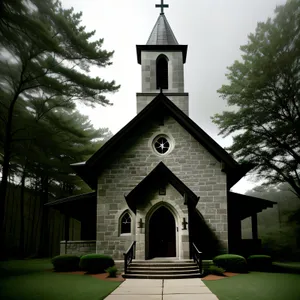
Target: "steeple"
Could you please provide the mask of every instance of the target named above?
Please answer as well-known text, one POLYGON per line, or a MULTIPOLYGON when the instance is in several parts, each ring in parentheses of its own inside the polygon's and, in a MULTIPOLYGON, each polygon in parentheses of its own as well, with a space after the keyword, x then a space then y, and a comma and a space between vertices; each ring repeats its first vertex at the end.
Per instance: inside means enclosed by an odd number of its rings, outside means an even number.
POLYGON ((178 42, 169 24, 165 15, 164 14, 160 14, 148 40, 147 45, 178 45, 178 42))
POLYGON ((170 5, 164 4, 164 0, 161 0, 161 4, 155 5, 162 10, 153 28, 147 43, 143 45, 137 45, 137 58, 138 62, 142 67, 142 92, 137 94, 137 114, 152 101, 159 92, 163 92, 167 97, 185 113, 188 115, 188 93, 184 93, 184 65, 186 61, 187 49, 187 45, 180 45, 178 42, 164 13, 164 8, 166 8, 170 5))

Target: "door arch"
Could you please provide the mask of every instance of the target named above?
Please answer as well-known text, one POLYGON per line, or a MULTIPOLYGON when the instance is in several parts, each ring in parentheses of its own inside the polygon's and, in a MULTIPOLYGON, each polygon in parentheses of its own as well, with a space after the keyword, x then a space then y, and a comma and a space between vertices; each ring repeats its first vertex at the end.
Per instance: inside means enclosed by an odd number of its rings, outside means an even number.
POLYGON ((164 206, 160 206, 157 210, 154 211, 150 218, 149 223, 149 258, 160 257, 176 257, 176 224, 175 219, 172 213, 168 208, 164 206))

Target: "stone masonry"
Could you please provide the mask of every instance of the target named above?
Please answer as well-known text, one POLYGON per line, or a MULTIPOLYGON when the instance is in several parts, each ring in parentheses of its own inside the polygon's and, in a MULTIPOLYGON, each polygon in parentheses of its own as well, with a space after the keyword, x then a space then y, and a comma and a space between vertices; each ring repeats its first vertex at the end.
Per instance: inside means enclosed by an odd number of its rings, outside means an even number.
POLYGON ((142 51, 141 55, 142 77, 142 92, 146 93, 157 92, 156 85, 156 60, 159 55, 165 55, 168 59, 168 71, 169 85, 168 92, 175 93, 184 93, 184 69, 182 52, 170 52, 142 51))
POLYGON ((185 113, 188 115, 189 108, 188 93, 184 93, 184 72, 183 57, 181 52, 171 52, 143 51, 141 54, 142 80, 142 93, 137 93, 137 113, 138 113, 151 102, 160 91, 156 89, 156 61, 159 55, 165 55, 168 59, 168 72, 169 86, 168 90, 163 91, 166 96, 185 113))
POLYGON ((67 246, 66 248, 66 243, 65 241, 61 241, 60 244, 60 255, 66 254, 83 255, 87 254, 96 253, 96 241, 69 241, 67 242, 67 246))
MULTIPOLYGON (((189 98, 188 93, 170 93, 166 92, 163 94, 169 98, 173 103, 187 115, 189 115, 189 111, 188 104, 189 101, 188 96, 189 98)), ((157 93, 137 93, 137 114, 147 106, 157 95, 157 93)))
POLYGON ((136 233, 135 237, 137 242, 136 254, 136 258, 142 260, 148 257, 149 249, 149 223, 151 216, 159 207, 164 206, 170 210, 173 215, 175 220, 176 232, 176 254, 179 259, 189 259, 189 246, 188 229, 183 230, 182 225, 182 221, 184 217, 188 221, 188 210, 186 205, 184 205, 184 200, 180 193, 171 185, 169 183, 166 187, 166 195, 159 195, 157 188, 151 189, 150 192, 148 191, 147 197, 138 203, 137 208, 136 219, 138 220, 142 219, 144 226, 141 228, 136 228, 136 233))
MULTIPOLYGON (((130 235, 123 236, 119 234, 119 217, 128 207, 124 195, 128 193, 156 167, 161 161, 200 198, 197 208, 211 228, 221 240, 226 252, 228 239, 227 226, 227 207, 226 174, 221 171, 221 163, 217 160, 183 128, 171 117, 165 116, 164 126, 155 123, 145 124, 138 134, 132 136, 126 146, 120 148, 114 154, 115 159, 98 176, 97 219, 97 241, 96 252, 112 255, 114 259, 123 259, 123 254, 133 240, 137 240, 139 257, 145 259, 147 254, 145 234, 135 226, 135 232, 130 235), (153 139, 160 134, 166 134, 173 142, 174 149, 166 156, 157 155, 152 146, 153 139)), ((174 209, 174 215, 185 215, 185 209, 179 206, 180 198, 174 197, 169 199, 168 205, 174 209)), ((147 222, 147 211, 137 210, 136 220, 142 219, 147 222)), ((185 258, 188 254, 184 246, 180 246, 182 250, 178 255, 185 258)), ((150 198, 150 205, 157 204, 160 199, 150 198)), ((184 237, 181 242, 188 242, 184 237)))

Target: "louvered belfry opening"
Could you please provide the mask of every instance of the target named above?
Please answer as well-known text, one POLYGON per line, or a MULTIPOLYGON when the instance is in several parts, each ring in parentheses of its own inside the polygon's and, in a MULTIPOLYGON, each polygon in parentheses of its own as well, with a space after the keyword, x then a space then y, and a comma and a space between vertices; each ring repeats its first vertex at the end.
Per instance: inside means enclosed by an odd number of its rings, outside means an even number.
POLYGON ((168 58, 163 55, 162 55, 158 57, 156 63, 156 73, 157 85, 157 89, 168 89, 168 58))

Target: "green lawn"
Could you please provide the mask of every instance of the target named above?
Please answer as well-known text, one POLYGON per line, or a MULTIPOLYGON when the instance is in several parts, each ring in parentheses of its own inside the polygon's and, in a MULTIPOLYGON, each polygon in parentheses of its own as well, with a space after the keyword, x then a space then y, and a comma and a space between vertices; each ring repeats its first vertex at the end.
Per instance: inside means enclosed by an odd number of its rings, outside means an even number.
POLYGON ((242 274, 232 277, 214 281, 205 281, 205 283, 220 300, 300 300, 300 275, 298 274, 267 273, 259 272, 252 272, 248 274, 242 274))
POLYGON ((10 300, 20 299, 25 300, 33 300, 37 299, 48 300, 52 299, 63 300, 72 299, 77 300, 81 299, 94 300, 92 299, 98 300, 103 299, 117 287, 121 282, 109 282, 100 280, 87 275, 58 274, 48 271, 53 267, 49 260, 32 260, 18 261, 14 261, 0 262, 0 299, 3 300, 9 299, 10 300))

